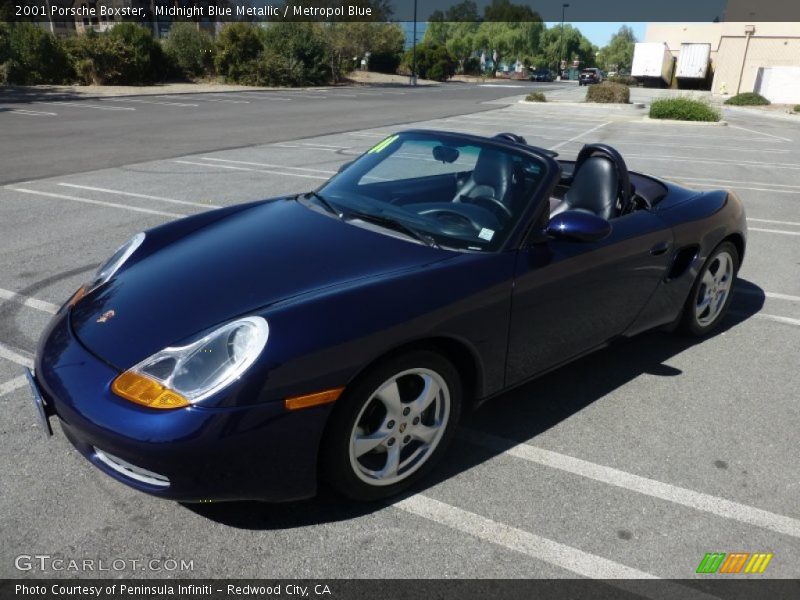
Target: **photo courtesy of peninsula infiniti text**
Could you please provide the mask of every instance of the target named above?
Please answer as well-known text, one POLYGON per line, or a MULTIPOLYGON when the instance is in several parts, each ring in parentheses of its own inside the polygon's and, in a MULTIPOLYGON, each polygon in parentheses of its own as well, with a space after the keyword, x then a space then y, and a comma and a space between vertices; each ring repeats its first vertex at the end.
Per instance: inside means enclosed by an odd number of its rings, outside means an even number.
POLYGON ((406 130, 382 140, 314 191, 226 207, 176 220, 133 236, 58 310, 41 337, 29 379, 34 403, 46 433, 56 421, 79 453, 111 477, 141 491, 177 501, 242 500, 284 501, 314 496, 321 481, 354 500, 374 500, 390 496, 419 481, 443 459, 462 414, 509 389, 620 339, 662 326, 694 337, 709 334, 725 317, 746 246, 745 210, 735 194, 723 190, 697 191, 628 170, 622 156, 610 145, 588 144, 570 161, 507 132, 490 137, 426 130, 406 130))

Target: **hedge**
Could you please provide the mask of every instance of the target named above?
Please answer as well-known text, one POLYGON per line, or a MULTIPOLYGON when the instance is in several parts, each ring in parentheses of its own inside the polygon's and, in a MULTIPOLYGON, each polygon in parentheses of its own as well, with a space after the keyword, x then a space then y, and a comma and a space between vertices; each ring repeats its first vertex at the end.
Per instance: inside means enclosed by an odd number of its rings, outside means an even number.
POLYGON ((630 90, 628 86, 619 83, 607 82, 602 82, 604 83, 592 85, 587 88, 586 102, 605 103, 621 103, 626 104, 630 102, 630 90))
POLYGON ((615 75, 613 76, 609 76, 607 80, 613 83, 617 83, 629 86, 638 86, 638 80, 632 76, 626 75, 615 75))
POLYGON ((167 39, 163 43, 164 51, 176 75, 186 78, 191 78, 201 76, 213 72, 214 60, 214 42, 211 36, 205 31, 197 29, 196 24, 187 22, 172 23, 167 39))
POLYGON ((715 122, 720 120, 720 111, 705 102, 688 98, 663 98, 652 101, 649 116, 653 119, 667 119, 687 121, 700 121, 715 122))
POLYGON ((728 98, 725 102, 726 105, 745 106, 769 105, 771 101, 755 92, 746 92, 728 98))

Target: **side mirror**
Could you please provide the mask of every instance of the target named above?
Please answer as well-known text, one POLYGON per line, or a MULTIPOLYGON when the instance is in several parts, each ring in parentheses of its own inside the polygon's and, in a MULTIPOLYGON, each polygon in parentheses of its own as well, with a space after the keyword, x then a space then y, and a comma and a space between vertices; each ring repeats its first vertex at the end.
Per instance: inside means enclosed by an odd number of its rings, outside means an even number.
POLYGON ((337 173, 341 173, 345 170, 356 161, 349 161, 347 162, 342 164, 338 169, 337 173))
POLYGON ((612 227, 610 222, 589 212, 578 210, 568 210, 551 218, 546 231, 547 235, 553 238, 585 242, 597 242, 603 240, 611 233, 612 227))

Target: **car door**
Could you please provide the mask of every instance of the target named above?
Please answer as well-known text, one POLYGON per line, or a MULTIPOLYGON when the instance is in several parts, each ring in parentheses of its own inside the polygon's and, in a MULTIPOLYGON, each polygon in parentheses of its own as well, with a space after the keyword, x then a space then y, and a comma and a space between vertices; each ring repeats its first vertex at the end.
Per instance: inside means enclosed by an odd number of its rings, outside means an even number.
POLYGON ((624 332, 643 309, 669 268, 672 242, 672 231, 651 211, 641 210, 612 220, 612 233, 601 242, 586 242, 548 237, 543 241, 527 244, 518 252, 511 312, 506 380, 508 387, 600 346, 624 332))

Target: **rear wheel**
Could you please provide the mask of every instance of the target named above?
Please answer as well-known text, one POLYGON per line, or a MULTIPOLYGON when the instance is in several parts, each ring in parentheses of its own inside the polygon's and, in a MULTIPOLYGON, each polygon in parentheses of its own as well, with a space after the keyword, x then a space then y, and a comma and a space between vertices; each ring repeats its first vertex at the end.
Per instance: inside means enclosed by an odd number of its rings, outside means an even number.
POLYGON ((321 451, 322 473, 328 483, 344 495, 357 500, 375 500, 396 494, 426 475, 441 458, 451 439, 460 414, 462 390, 458 373, 453 365, 441 355, 428 351, 416 351, 379 364, 352 386, 340 400, 328 426, 321 451))
POLYGON ((739 259, 736 247, 731 242, 725 242, 718 246, 705 263, 699 274, 690 294, 685 307, 681 325, 684 332, 696 336, 703 336, 715 329, 724 318, 731 300, 733 290, 739 267, 739 259))

